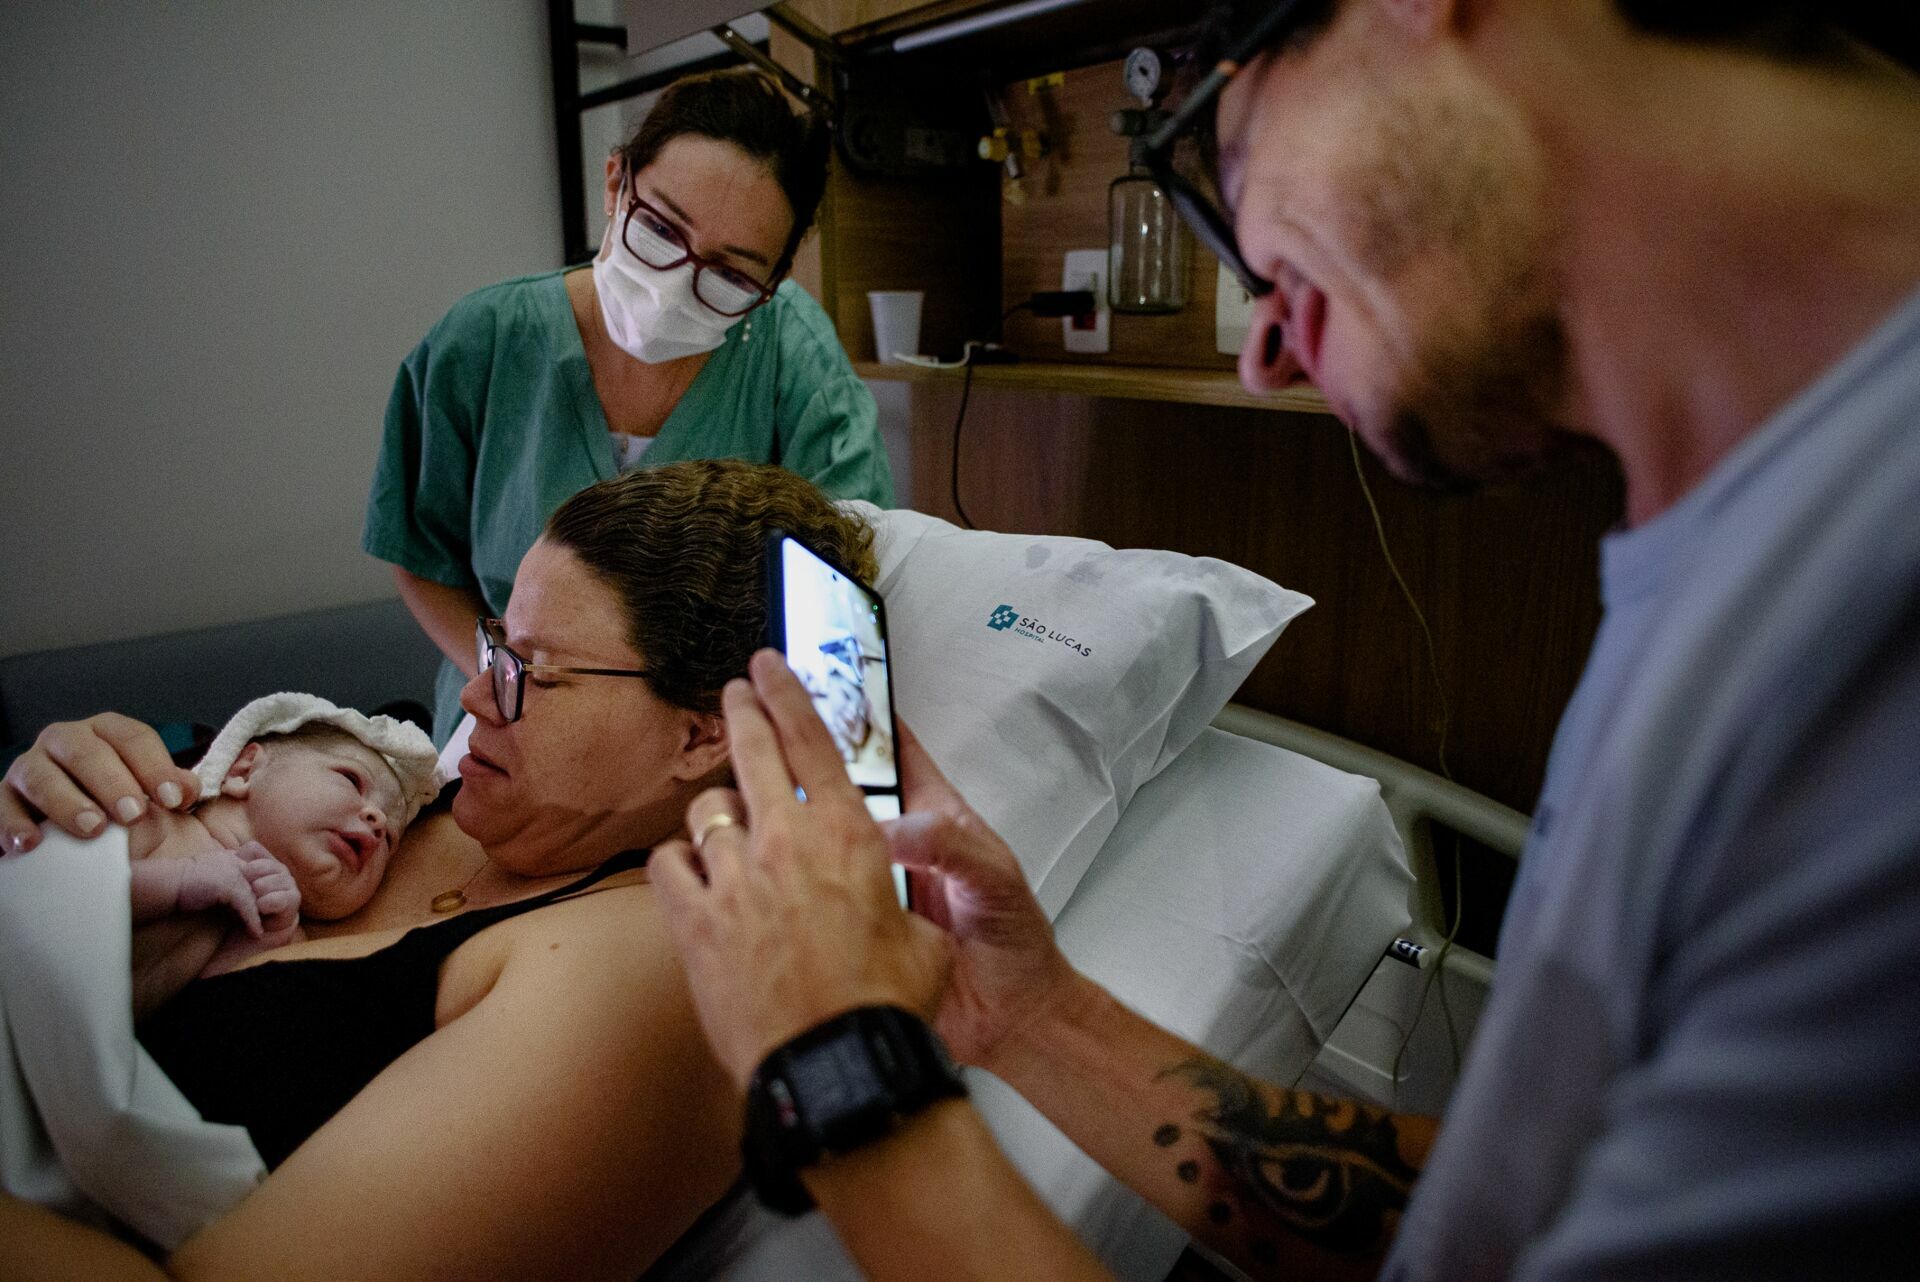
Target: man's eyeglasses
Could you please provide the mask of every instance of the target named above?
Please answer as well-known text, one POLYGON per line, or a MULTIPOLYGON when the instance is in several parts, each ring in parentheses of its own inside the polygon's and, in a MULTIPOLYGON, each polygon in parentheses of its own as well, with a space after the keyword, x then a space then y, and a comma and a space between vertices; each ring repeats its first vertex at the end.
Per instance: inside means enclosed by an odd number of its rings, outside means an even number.
POLYGON ((584 668, 529 664, 506 644, 504 626, 501 620, 483 617, 476 619, 476 654, 479 671, 490 673, 492 691, 498 714, 504 722, 511 723, 520 719, 524 703, 525 680, 528 673, 649 678, 652 674, 646 670, 584 668))
POLYGON ((723 317, 739 317, 773 296, 773 289, 738 269, 694 253, 680 229, 669 218, 633 191, 623 218, 622 241, 639 262, 657 270, 672 270, 691 262, 694 267, 693 292, 702 304, 723 317))
POLYGON ((1176 145, 1202 122, 1210 119, 1221 91, 1244 67, 1268 48, 1283 42, 1316 8, 1302 0, 1280 0, 1208 74, 1185 99, 1180 107, 1144 143, 1145 166, 1197 238, 1232 272, 1251 296, 1262 297, 1273 291, 1273 283, 1251 270, 1241 253, 1231 220, 1198 188, 1177 171, 1173 158, 1176 145))

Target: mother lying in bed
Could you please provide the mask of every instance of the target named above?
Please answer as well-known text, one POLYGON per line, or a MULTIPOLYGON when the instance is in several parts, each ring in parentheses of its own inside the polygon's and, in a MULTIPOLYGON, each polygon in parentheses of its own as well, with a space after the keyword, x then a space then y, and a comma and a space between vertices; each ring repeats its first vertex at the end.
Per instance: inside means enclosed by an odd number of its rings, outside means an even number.
MULTIPOLYGON (((680 832, 689 800, 729 772, 719 693, 764 636, 760 557, 768 527, 788 529, 870 580, 871 532, 790 473, 732 462, 696 462, 633 472, 585 490, 562 506, 520 566, 505 621, 482 628, 482 668, 460 699, 477 720, 452 809, 417 821, 376 898, 362 912, 227 975, 195 982, 166 1011, 169 1049, 155 1057, 208 1119, 245 1123, 273 1170, 252 1195, 165 1260, 164 1274, 187 1278, 636 1277, 721 1197, 737 1174, 739 1109, 728 1080, 709 1056, 643 865, 645 849, 680 832)), ((114 1241, 0 1193, 0 1276, 161 1277, 148 1260, 114 1241)))

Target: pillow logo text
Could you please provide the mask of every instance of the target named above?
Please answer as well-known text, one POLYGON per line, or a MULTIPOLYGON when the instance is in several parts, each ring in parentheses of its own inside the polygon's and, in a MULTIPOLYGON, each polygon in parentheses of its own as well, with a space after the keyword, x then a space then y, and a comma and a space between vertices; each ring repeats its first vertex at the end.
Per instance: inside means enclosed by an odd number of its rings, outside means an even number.
POLYGON ((994 609, 987 621, 987 627, 998 632, 1012 630, 1014 634, 1038 642, 1052 641, 1062 644, 1084 657, 1091 657, 1091 648, 1064 633, 1050 629, 1037 619, 1021 615, 1013 606, 1002 604, 994 609))

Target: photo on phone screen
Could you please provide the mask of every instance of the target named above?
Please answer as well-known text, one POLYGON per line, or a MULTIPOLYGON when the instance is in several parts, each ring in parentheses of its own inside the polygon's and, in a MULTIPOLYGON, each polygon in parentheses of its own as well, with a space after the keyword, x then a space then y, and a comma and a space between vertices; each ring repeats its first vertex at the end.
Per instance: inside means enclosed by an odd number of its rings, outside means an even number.
MULTIPOLYGON (((831 734, 852 781, 864 790, 869 812, 879 821, 899 817, 902 809, 896 731, 884 608, 878 596, 793 538, 776 531, 770 558, 769 620, 772 644, 783 652, 831 734)), ((895 881, 903 904, 907 902, 905 871, 895 867, 895 881)))

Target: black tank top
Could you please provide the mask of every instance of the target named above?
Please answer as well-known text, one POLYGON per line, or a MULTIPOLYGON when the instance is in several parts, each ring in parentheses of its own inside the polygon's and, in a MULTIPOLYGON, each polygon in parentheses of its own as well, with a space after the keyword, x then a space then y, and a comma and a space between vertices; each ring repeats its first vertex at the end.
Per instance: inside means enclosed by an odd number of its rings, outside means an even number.
POLYGON ((577 881, 530 899, 474 911, 410 930, 389 946, 361 957, 270 962, 193 982, 137 1029, 140 1042, 206 1121, 244 1126, 269 1169, 274 1168, 399 1056, 434 1032, 440 965, 461 944, 492 925, 575 894, 608 877, 646 864, 648 850, 624 852, 577 881))

